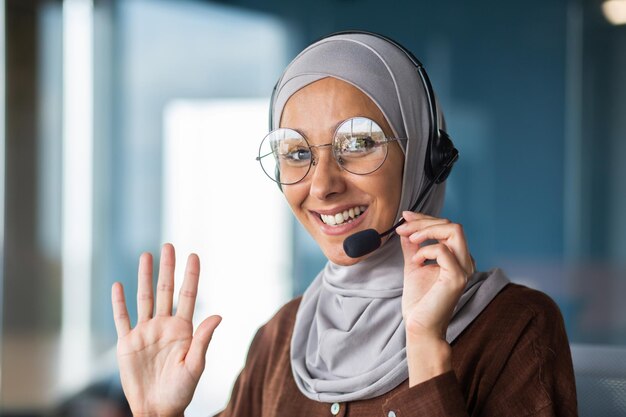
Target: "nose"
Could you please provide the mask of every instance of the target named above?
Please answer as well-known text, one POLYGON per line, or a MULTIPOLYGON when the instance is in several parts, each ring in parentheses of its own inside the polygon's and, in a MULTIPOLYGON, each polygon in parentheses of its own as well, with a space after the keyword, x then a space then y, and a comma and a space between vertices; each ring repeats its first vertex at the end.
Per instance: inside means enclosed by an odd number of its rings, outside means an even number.
POLYGON ((345 189, 344 171, 340 167, 334 157, 330 148, 317 149, 318 154, 311 172, 311 181, 309 194, 320 200, 326 200, 330 198, 334 195, 342 193, 345 189))

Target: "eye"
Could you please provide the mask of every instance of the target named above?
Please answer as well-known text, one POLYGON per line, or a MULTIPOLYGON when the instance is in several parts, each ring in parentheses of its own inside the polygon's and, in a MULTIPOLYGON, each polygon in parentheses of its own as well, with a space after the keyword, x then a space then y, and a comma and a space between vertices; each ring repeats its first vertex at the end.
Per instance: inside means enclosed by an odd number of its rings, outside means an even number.
POLYGON ((309 149, 307 148, 301 148, 290 151, 284 157, 295 161, 307 161, 311 158, 311 153, 309 149))
POLYGON ((295 146, 292 144, 283 144, 280 148, 279 159, 284 163, 294 166, 306 165, 310 163, 311 157, 311 152, 309 148, 305 146, 299 145, 295 146))

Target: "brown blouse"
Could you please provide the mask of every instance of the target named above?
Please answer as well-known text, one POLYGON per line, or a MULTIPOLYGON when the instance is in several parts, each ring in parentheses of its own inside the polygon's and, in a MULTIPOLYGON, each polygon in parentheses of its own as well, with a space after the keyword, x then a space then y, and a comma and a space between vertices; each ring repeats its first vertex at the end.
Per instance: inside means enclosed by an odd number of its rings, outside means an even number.
POLYGON ((452 362, 453 370, 409 388, 408 380, 386 394, 372 399, 333 404, 310 400, 299 391, 292 376, 289 349, 296 314, 301 298, 296 298, 287 304, 265 325, 258 331, 250 347, 245 366, 235 383, 228 406, 217 416, 222 417, 308 417, 357 416, 361 417, 462 416, 577 416, 577 408, 575 383, 569 346, 561 314, 556 304, 544 293, 516 284, 508 284, 466 330, 452 344, 452 362))

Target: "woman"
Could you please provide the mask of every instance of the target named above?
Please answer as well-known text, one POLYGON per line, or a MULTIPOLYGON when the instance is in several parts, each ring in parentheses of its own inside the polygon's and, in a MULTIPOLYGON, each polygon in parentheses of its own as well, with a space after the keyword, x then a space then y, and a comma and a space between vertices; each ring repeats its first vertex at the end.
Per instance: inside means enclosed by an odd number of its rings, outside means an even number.
MULTIPOLYGON (((427 185, 424 172, 432 118, 425 86, 408 54, 388 39, 367 32, 332 35, 308 47, 291 62, 277 85, 271 102, 271 132, 263 142, 270 150, 259 154, 266 173, 279 184, 295 216, 311 234, 330 261, 303 295, 284 306, 254 337, 244 369, 236 381, 231 398, 221 416, 317 416, 340 415, 365 416, 576 416, 575 387, 568 342, 558 307, 542 293, 510 283, 500 270, 476 273, 461 225, 437 217, 443 204, 444 184, 435 185, 418 214, 409 211, 427 185), (363 229, 388 230, 401 216, 406 222, 384 238, 380 249, 356 259, 347 256, 342 244, 347 237, 363 229)), ((131 329, 120 283, 113 285, 112 298, 118 338, 118 357, 124 390, 135 416, 180 416, 189 403, 203 369, 206 350, 220 318, 213 315, 202 322, 194 334, 191 324, 199 274, 199 260, 194 254, 189 257, 176 315, 172 316, 174 252, 170 244, 163 247, 153 316, 152 261, 149 253, 140 256, 138 296, 138 325, 131 329)))

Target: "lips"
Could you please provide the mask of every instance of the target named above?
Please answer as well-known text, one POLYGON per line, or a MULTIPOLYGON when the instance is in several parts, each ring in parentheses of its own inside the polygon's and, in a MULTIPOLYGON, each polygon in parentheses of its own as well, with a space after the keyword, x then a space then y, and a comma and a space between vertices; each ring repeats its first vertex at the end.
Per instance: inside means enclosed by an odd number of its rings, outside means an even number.
POLYGON ((357 206, 337 212, 333 214, 320 214, 320 218, 322 222, 328 225, 333 226, 337 226, 345 223, 349 223, 360 216, 367 208, 366 206, 357 206))

